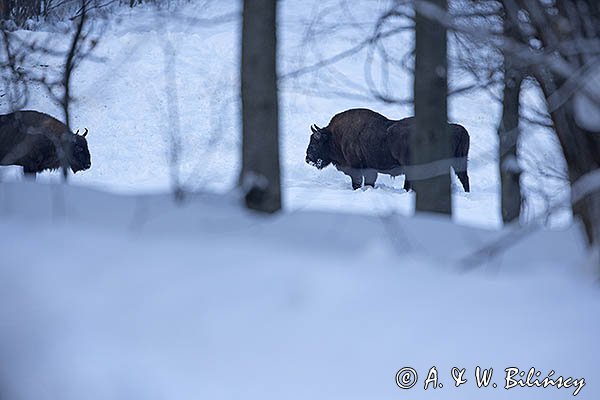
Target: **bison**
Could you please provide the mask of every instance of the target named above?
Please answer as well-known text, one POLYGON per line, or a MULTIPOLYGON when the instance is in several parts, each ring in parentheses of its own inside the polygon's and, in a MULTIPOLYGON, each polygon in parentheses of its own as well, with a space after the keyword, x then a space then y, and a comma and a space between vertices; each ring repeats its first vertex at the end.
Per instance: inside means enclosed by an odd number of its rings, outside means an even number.
POLYGON ((90 168, 91 160, 86 138, 87 128, 82 135, 68 131, 66 125, 49 115, 35 111, 19 111, 0 116, 0 165, 21 165, 25 174, 34 176, 41 171, 57 169, 62 166, 60 154, 64 150, 64 160, 74 173, 90 168))
MULTIPOLYGON (((416 177, 420 174, 413 168, 408 175, 410 160, 410 137, 416 133, 414 117, 397 120, 391 120, 376 112, 366 109, 351 109, 335 115, 326 127, 311 126, 312 133, 306 155, 306 163, 322 169, 331 164, 351 178, 353 190, 360 188, 364 180, 365 186, 374 186, 378 173, 396 176, 403 174, 416 177)), ((451 137, 451 153, 447 157, 465 191, 469 193, 470 187, 467 172, 467 159, 469 148, 469 135, 465 128, 457 124, 449 124, 451 137)), ((404 189, 408 191, 411 187, 410 179, 405 176, 404 189)))

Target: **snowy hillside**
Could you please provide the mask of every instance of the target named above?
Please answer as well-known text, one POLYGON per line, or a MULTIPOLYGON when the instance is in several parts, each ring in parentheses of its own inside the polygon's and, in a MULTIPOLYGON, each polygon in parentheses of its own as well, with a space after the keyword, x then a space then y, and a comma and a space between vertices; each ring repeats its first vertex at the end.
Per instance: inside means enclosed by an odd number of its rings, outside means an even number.
MULTIPOLYGON (((471 193, 464 193, 453 177, 453 221, 426 215, 412 216, 414 194, 403 191, 403 178, 379 177, 375 188, 353 191, 348 178, 331 167, 320 171, 304 163, 311 124, 326 125, 334 114, 349 108, 368 107, 396 120, 413 114, 410 106, 383 104, 365 95, 365 52, 358 52, 331 65, 295 76, 295 72, 356 45, 386 5, 385 1, 291 0, 279 1, 280 137, 285 210, 268 218, 245 211, 235 187, 239 168, 239 1, 177 2, 170 12, 149 6, 115 8, 111 22, 94 21, 99 40, 93 59, 86 60, 74 73, 73 128, 87 128, 93 166, 62 185, 58 173, 43 173, 36 183, 24 181, 20 168, 0 168, 0 399, 34 400, 157 399, 363 400, 372 399, 539 399, 600 399, 600 375, 597 369, 600 303, 597 264, 587 251, 581 228, 560 208, 550 220, 552 231, 541 224, 500 228, 496 131, 500 112, 492 93, 478 90, 449 98, 450 119, 465 126, 471 135, 470 165, 471 193), (537 371, 536 379, 573 377, 567 388, 505 388, 506 367, 537 371), (411 390, 397 387, 397 372, 407 366, 418 371, 418 382, 411 390), (477 389, 475 368, 494 368, 490 387, 477 389), (172 176, 177 176, 187 193, 182 202, 174 202, 172 176), (425 378, 435 365, 441 386, 424 390, 425 378), (452 367, 465 368, 466 383, 455 388, 452 367), (181 149, 178 166, 169 165, 174 136, 181 149), (177 98, 175 119, 167 119, 168 98, 177 98)), ((556 205, 569 195, 560 182, 543 180, 536 169, 549 163, 560 172, 563 162, 554 139, 547 131, 527 125, 523 141, 526 219, 532 220, 549 203, 556 205)), ((69 23, 38 24, 36 31, 16 31, 20 39, 67 48, 69 23)), ((41 87, 32 88, 27 108, 61 116, 59 109, 41 87)), ((63 65, 60 58, 29 59, 21 68, 50 74, 63 65)), ((394 97, 405 98, 413 89, 409 73, 389 77, 394 97)), ((540 94, 528 85, 522 94, 525 115, 540 105, 540 94)), ((398 54, 411 50, 413 39, 409 31, 390 44, 398 54)), ((451 85, 469 80, 451 71, 451 85)), ((384 73, 373 70, 373 79, 381 83, 384 73)), ((0 112, 9 109, 5 98, 0 96, 0 112)))
MULTIPOLYGON (((239 117, 238 90, 239 17, 232 22, 212 24, 181 18, 146 7, 132 9, 118 8, 119 22, 104 26, 97 21, 95 29, 102 32, 94 61, 87 61, 75 72, 73 126, 90 128, 89 140, 93 168, 74 177, 74 183, 121 192, 160 192, 170 189, 171 170, 168 162, 172 132, 180 140, 182 149, 177 173, 182 184, 189 190, 225 192, 234 186, 238 175, 239 117), (167 120, 167 89, 178 99, 179 127, 167 120), (167 66, 177 72, 174 82, 165 79, 167 66)), ((310 124, 325 126, 333 115, 348 108, 365 107, 376 110, 391 118, 402 118, 413 114, 410 106, 386 105, 365 97, 365 50, 333 65, 301 76, 281 80, 281 132, 284 202, 288 211, 304 209, 331 210, 376 214, 395 210, 407 216, 412 212, 414 197, 402 189, 402 180, 380 175, 377 188, 354 192, 350 188, 350 180, 332 167, 320 172, 304 162, 310 124)), ((387 2, 359 2, 352 8, 335 6, 347 3, 331 0, 306 2, 284 1, 280 4, 280 74, 285 77, 290 73, 343 51, 361 41, 387 2), (316 39, 310 35, 324 23, 347 19, 354 23, 325 30, 316 39)), ((498 226, 500 222, 496 154, 499 108, 486 91, 450 97, 450 119, 465 126, 471 135, 470 167, 472 192, 466 195, 455 182, 454 208, 456 221, 479 226, 498 226)), ((533 153, 543 162, 561 166, 562 161, 552 136, 538 128, 528 127, 524 137, 524 153, 533 153)), ((181 8, 178 15, 205 18, 239 12, 238 1, 195 2, 181 8)), ((56 33, 57 27, 51 26, 36 32, 17 32, 21 37, 67 47, 67 35, 56 33)), ((61 116, 59 109, 41 89, 33 91, 28 107, 61 116)), ((411 75, 405 72, 389 78, 398 98, 410 96, 412 89, 411 75)), ((565 195, 559 188, 551 187, 538 176, 529 176, 526 169, 525 184, 553 195, 565 195)), ((404 54, 412 48, 412 36, 407 33, 394 38, 398 54, 404 54)), ((44 70, 39 64, 61 67, 62 59, 32 60, 26 68, 44 70)), ((538 213, 542 208, 531 190, 527 190, 529 212, 538 213)), ((525 92, 525 109, 539 103, 538 95, 530 90, 525 92)), ((557 218, 564 223, 570 219, 567 213, 557 218)), ((18 180, 19 171, 12 171, 11 176, 18 180)))
POLYGON ((56 398, 66 399, 149 398, 188 399, 360 399, 433 398, 458 399, 571 399, 574 388, 504 388, 504 368, 537 369, 545 377, 553 369, 558 375, 586 380, 577 398, 596 399, 600 394, 595 345, 600 334, 598 290, 587 267, 578 229, 552 232, 535 232, 504 252, 480 264, 465 263, 479 249, 503 233, 464 227, 430 217, 377 217, 303 210, 267 220, 245 213, 233 196, 199 195, 178 206, 167 196, 114 195, 83 188, 27 184, 4 184, 0 193, 0 252, 3 266, 0 270, 0 387, 5 398, 33 399, 56 398), (413 389, 401 390, 395 384, 395 373, 403 367, 416 368, 420 381, 413 389), (494 368, 493 381, 499 388, 475 388, 475 367, 494 368), (423 390, 424 379, 432 366, 436 366, 443 388, 423 390), (467 383, 455 389, 450 373, 452 367, 466 368, 467 383))

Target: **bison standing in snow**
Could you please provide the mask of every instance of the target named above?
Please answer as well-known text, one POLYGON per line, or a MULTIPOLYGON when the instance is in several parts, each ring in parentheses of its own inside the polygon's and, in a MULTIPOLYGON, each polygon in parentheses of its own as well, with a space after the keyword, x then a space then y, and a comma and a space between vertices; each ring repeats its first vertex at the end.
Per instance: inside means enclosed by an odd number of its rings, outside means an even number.
MULTIPOLYGON (((315 125, 311 127, 312 133, 306 155, 306 162, 321 169, 331 164, 351 178, 353 190, 360 188, 364 179, 364 185, 374 186, 378 173, 395 176, 407 173, 407 168, 410 164, 410 136, 416 134, 416 123, 414 117, 397 120, 390 120, 378 113, 367 109, 351 109, 335 115, 326 127, 320 128, 315 125)), ((457 124, 449 124, 451 137, 451 153, 448 158, 465 191, 469 193, 470 187, 467 172, 467 159, 469 148, 469 135, 465 128, 457 124)), ((404 188, 408 191, 411 187, 410 180, 405 178, 404 188)))
POLYGON ((17 165, 22 166, 25 174, 34 174, 47 170, 57 169, 61 167, 61 152, 64 151, 64 159, 67 166, 71 168, 74 173, 90 168, 91 164, 90 155, 86 138, 87 130, 81 135, 69 131, 66 125, 49 115, 35 111, 19 111, 4 115, 0 115, 0 165, 17 165))

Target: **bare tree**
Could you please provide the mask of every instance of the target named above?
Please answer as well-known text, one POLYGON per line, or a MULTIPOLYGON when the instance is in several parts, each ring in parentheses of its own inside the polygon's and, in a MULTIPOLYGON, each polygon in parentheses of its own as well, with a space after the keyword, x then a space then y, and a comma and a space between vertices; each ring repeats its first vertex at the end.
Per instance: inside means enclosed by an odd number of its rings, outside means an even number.
POLYGON ((0 0, 0 20, 9 20, 10 18, 11 11, 12 7, 12 0, 0 0))
MULTIPOLYGON (((499 166, 501 190, 501 211, 503 222, 508 223, 519 219, 522 201, 520 182, 521 169, 517 157, 517 146, 519 135, 519 116, 521 85, 523 75, 517 65, 519 60, 506 50, 503 55, 504 74, 503 83, 502 117, 498 128, 499 144, 499 166)), ((505 37, 513 38, 517 36, 517 28, 514 23, 515 17, 505 15, 503 19, 505 37)), ((515 12, 509 9, 505 12, 515 12)))
POLYGON ((573 213, 583 221, 589 242, 600 247, 600 185, 588 186, 583 192, 577 183, 600 169, 600 135, 578 120, 577 113, 576 98, 583 98, 595 106, 585 112, 597 112, 600 108, 600 90, 595 90, 587 84, 591 74, 598 70, 600 63, 600 4, 592 0, 566 0, 558 2, 547 2, 536 0, 503 0, 506 9, 514 11, 506 14, 513 17, 513 24, 519 27, 519 40, 508 43, 505 48, 521 58, 522 62, 529 62, 532 73, 538 81, 546 99, 549 112, 567 164, 569 182, 573 187, 579 189, 573 195, 573 213))
POLYGON ((242 168, 240 176, 240 183, 245 193, 246 206, 251 209, 269 213, 277 212, 281 207, 281 199, 278 130, 278 99, 276 65, 276 0, 245 0, 243 11, 242 46, 241 81, 243 136, 242 147, 242 168))
POLYGON ((411 137, 411 163, 421 172, 412 176, 406 175, 411 181, 416 192, 416 210, 421 211, 451 214, 451 194, 450 163, 446 156, 450 153, 450 136, 447 130, 447 57, 446 28, 436 20, 431 19, 428 9, 432 6, 446 11, 446 0, 437 0, 428 2, 420 1, 415 2, 416 14, 416 38, 414 92, 414 102, 417 134, 411 137))
MULTIPOLYGON (((73 35, 68 53, 67 53, 63 72, 62 87, 63 94, 60 98, 60 102, 63 111, 65 122, 69 133, 71 130, 70 118, 71 92, 71 82, 74 70, 80 60, 81 48, 87 36, 83 32, 87 17, 87 4, 86 0, 81 0, 81 10, 75 32, 73 35)), ((68 176, 68 163, 64 147, 61 143, 57 149, 61 160, 63 180, 66 181, 68 176)))

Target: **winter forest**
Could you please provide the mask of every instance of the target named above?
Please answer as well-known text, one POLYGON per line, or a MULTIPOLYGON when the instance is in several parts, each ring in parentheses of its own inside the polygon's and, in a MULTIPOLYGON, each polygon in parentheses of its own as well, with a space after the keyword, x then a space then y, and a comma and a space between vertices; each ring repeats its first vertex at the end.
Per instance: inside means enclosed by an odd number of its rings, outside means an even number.
POLYGON ((78 399, 537 399, 600 398, 597 343, 600 329, 600 175, 600 2, 589 0, 0 0, 0 400, 78 399))

